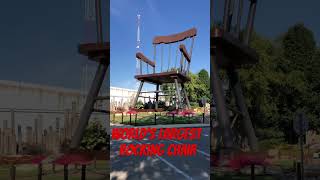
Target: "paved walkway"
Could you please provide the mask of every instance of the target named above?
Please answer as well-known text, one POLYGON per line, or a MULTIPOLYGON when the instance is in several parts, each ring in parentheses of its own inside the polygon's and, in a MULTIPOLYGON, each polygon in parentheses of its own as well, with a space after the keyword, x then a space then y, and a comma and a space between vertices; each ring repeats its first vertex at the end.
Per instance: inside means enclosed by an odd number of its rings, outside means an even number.
MULTIPOLYGON (((153 127, 157 128, 170 127, 203 127, 203 129, 200 140, 195 141, 185 140, 178 141, 174 140, 150 140, 146 139, 141 141, 131 140, 133 141, 125 140, 119 141, 111 140, 111 172, 110 176, 112 180, 138 180, 142 179, 147 180, 167 180, 171 179, 180 180, 190 179, 199 180, 206 180, 210 178, 210 155, 209 150, 210 144, 209 137, 210 129, 208 124, 176 124, 172 125, 164 125, 142 126, 145 127, 153 127), (198 145, 197 154, 193 157, 178 157, 180 156, 171 157, 164 155, 165 156, 139 157, 132 156, 126 157, 119 157, 119 147, 121 143, 145 144, 154 144, 163 143, 166 147, 170 144, 195 143, 198 145)), ((133 126, 121 126, 113 124, 110 127, 135 127, 133 126)))

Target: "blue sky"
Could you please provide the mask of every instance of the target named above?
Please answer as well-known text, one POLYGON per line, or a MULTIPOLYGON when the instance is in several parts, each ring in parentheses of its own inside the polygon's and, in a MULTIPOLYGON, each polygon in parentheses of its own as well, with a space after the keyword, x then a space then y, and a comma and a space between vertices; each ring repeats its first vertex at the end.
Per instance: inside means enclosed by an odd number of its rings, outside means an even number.
MULTIPOLYGON (((152 39, 157 35, 166 35, 181 32, 193 27, 197 27, 198 34, 195 40, 192 57, 191 67, 191 71, 195 73, 204 68, 209 71, 210 63, 210 38, 209 40, 210 32, 210 1, 208 0, 197 1, 197 3, 193 0, 163 0, 159 1, 153 0, 111 0, 110 9, 111 10, 110 25, 111 29, 110 33, 111 41, 111 64, 110 68, 111 86, 114 86, 126 88, 136 88, 136 81, 134 78, 136 71, 136 61, 135 59, 136 47, 137 25, 136 14, 141 13, 141 51, 152 60, 153 56, 152 39)), ((175 59, 175 50, 172 45, 172 59, 175 59)), ((160 65, 159 60, 156 66, 160 65)), ((168 62, 167 61, 164 57, 164 62, 168 62)), ((157 52, 160 53, 160 47, 157 52)), ((169 51, 167 48, 163 51, 169 51)))
MULTIPOLYGON (((320 4, 320 0, 309 0, 305 1, 299 0, 258 0, 257 7, 255 22, 255 31, 264 36, 270 38, 274 38, 287 31, 288 27, 289 27, 299 22, 303 22, 305 26, 311 29, 314 33, 315 38, 319 47, 320 37, 320 28, 319 24, 320 10, 319 12, 320 4)), ((213 0, 215 4, 214 9, 214 20, 221 20, 223 12, 224 2, 223 0, 213 0)), ((243 1, 248 5, 248 0, 243 1)), ((246 18, 247 13, 246 12, 243 18, 246 18)))
MULTIPOLYGON (((6 1, 2 2, 0 8, 0 79, 7 80, 20 81, 73 88, 80 88, 80 77, 83 64, 89 63, 86 59, 77 53, 77 44, 92 36, 84 31, 92 26, 84 24, 84 0, 65 0, 45 1, 41 0, 23 1, 6 1)), ((146 0, 111 0, 112 6, 111 25, 111 35, 118 33, 122 35, 118 42, 113 44, 114 48, 122 46, 129 46, 123 52, 115 62, 111 62, 113 67, 122 62, 122 66, 127 66, 125 74, 132 74, 125 80, 130 80, 135 72, 134 64, 129 66, 127 62, 134 63, 136 30, 135 23, 135 12, 141 10, 143 27, 142 34, 143 51, 149 56, 151 52, 147 48, 151 47, 151 38, 156 34, 165 34, 189 28, 188 23, 192 26, 199 25, 204 26, 208 23, 204 20, 194 21, 203 15, 209 22, 209 1, 205 0, 147 0, 153 3, 147 4, 146 0), (156 13, 150 16, 152 9, 147 7, 151 5, 156 13), (161 24, 168 23, 168 26, 157 27, 161 24), (128 24, 122 24, 125 20, 128 24)), ((302 22, 313 31, 319 46, 320 39, 319 12, 320 0, 312 0, 304 1, 298 0, 259 0, 255 25, 255 30, 263 36, 274 38, 286 31, 288 27, 298 22, 302 22)), ((204 38, 206 30, 201 27, 194 51, 194 61, 205 61, 201 58, 195 58, 197 52, 200 57, 202 50, 198 48, 203 44, 201 38, 204 38)), ((223 7, 223 0, 214 0, 216 18, 221 20, 223 7)), ((209 68, 208 64, 198 64, 192 63, 192 70, 196 71, 204 67, 209 68)), ((110 77, 121 76, 120 69, 113 69, 110 77)), ((116 84, 125 87, 126 82, 121 80, 122 84, 116 84)), ((90 63, 90 67, 95 68, 95 63, 90 63)), ((110 32, 105 28, 105 34, 110 32)), ((108 11, 103 9, 104 13, 108 11)))

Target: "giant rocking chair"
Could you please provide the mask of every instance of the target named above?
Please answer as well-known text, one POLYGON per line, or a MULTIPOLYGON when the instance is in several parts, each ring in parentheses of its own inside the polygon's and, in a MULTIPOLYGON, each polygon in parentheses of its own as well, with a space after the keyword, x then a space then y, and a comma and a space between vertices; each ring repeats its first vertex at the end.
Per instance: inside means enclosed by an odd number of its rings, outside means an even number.
MULTIPOLYGON (((194 28, 188 30, 181 33, 165 36, 157 36, 153 39, 154 55, 153 61, 148 58, 141 52, 136 53, 136 57, 140 62, 140 73, 134 77, 139 81, 140 81, 140 85, 134 100, 133 103, 132 108, 135 108, 137 102, 140 96, 141 92, 144 82, 156 85, 156 91, 142 92, 145 93, 155 93, 155 111, 161 111, 158 107, 159 97, 161 92, 164 93, 164 91, 159 91, 159 86, 165 84, 174 84, 175 90, 176 109, 190 108, 188 97, 185 88, 185 83, 190 82, 189 72, 191 60, 194 41, 198 31, 194 28), (174 67, 172 64, 171 59, 171 55, 172 47, 175 47, 176 53, 174 67), (160 62, 158 67, 156 63, 157 56, 157 48, 160 48, 160 62), (165 47, 168 48, 168 57, 164 63, 164 55, 163 51, 165 47), (147 73, 143 74, 142 63, 146 64, 146 72, 147 73), (180 65, 177 67, 178 55, 180 53, 180 65), (189 46, 189 51, 187 50, 188 45, 186 44, 190 41, 192 42, 189 46), (151 68, 153 72, 149 73, 149 65, 151 68), (167 68, 164 67, 167 65, 167 68)), ((171 96, 168 94, 161 94, 161 96, 171 96)))
MULTIPOLYGON (((83 43, 78 46, 78 52, 83 55, 89 58, 89 60, 97 62, 99 64, 96 71, 94 78, 89 91, 87 95, 85 103, 81 111, 80 116, 79 123, 73 135, 70 146, 70 150, 77 150, 80 145, 90 118, 92 112, 98 112, 102 113, 109 114, 109 111, 104 109, 95 109, 94 107, 96 102, 105 100, 109 100, 109 96, 98 96, 100 90, 104 80, 107 76, 107 71, 109 67, 110 61, 110 42, 104 42, 103 37, 102 19, 101 4, 101 0, 95 0, 95 10, 96 16, 95 20, 96 22, 97 38, 97 42, 83 43)), ((109 116, 107 114, 107 122, 109 116)), ((108 6, 110 2, 107 2, 108 6)))
POLYGON ((215 27, 211 29, 211 82, 212 96, 215 103, 211 103, 211 109, 213 114, 213 109, 216 108, 218 125, 220 132, 220 138, 225 149, 233 149, 233 147, 239 147, 239 141, 236 137, 246 138, 251 151, 258 151, 258 141, 254 129, 246 104, 245 98, 242 91, 238 69, 245 67, 248 68, 258 63, 259 59, 257 52, 249 46, 250 39, 253 29, 255 13, 256 13, 257 0, 249 0, 249 7, 246 26, 244 29, 244 33, 241 38, 241 21, 243 10, 244 0, 225 0, 223 22, 222 27, 215 27), (226 70, 229 81, 229 88, 232 92, 236 109, 227 104, 226 99, 219 74, 219 70, 226 70), (235 13, 235 8, 237 7, 236 22, 233 29, 232 27, 232 18, 235 13), (230 112, 235 115, 231 123, 230 119, 230 112), (237 120, 239 126, 234 126, 237 120))

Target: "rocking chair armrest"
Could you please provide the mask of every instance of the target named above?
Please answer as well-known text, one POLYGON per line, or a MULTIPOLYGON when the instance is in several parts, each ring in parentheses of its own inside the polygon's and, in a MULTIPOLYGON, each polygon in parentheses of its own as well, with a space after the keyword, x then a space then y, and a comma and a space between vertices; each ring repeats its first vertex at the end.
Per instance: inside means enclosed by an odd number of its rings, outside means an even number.
POLYGON ((137 54, 136 52, 136 57, 141 60, 153 67, 155 67, 155 63, 149 59, 145 56, 144 57, 143 53, 139 52, 137 54))
POLYGON ((181 53, 182 51, 182 53, 188 62, 190 63, 191 59, 190 55, 188 53, 184 44, 180 44, 179 47, 181 53))

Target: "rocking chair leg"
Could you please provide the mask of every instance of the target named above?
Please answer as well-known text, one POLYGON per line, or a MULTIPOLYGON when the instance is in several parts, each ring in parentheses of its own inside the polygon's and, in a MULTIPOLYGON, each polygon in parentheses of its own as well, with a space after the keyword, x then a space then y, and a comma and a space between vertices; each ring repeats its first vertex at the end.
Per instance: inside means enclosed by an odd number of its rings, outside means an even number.
MULTIPOLYGON (((212 97, 214 101, 216 104, 211 103, 210 107, 210 111, 213 115, 213 109, 216 108, 217 115, 217 119, 219 124, 219 129, 221 129, 221 135, 223 139, 223 143, 226 148, 230 148, 233 147, 233 143, 231 135, 230 122, 228 111, 226 108, 226 102, 220 79, 218 74, 218 70, 215 60, 214 62, 214 57, 211 56, 211 62, 210 71, 211 77, 210 75, 211 85, 210 83, 211 89, 212 97)), ((212 115, 211 117, 211 122, 212 120, 212 115)))
POLYGON ((159 92, 159 84, 157 84, 156 87, 156 96, 155 105, 155 109, 158 109, 158 104, 159 94, 158 90, 159 92))
POLYGON ((139 96, 141 92, 144 82, 145 81, 141 81, 140 84, 140 85, 135 98, 133 104, 132 108, 133 107, 134 109, 139 98, 139 96))
POLYGON ((182 107, 181 106, 181 97, 178 84, 178 80, 176 79, 174 79, 175 83, 176 93, 177 99, 178 97, 178 103, 177 101, 178 105, 178 108, 182 107))
POLYGON ((238 72, 234 70, 229 70, 228 74, 230 81, 230 85, 234 95, 236 102, 236 104, 243 115, 242 122, 243 125, 248 139, 251 150, 256 151, 258 150, 258 141, 255 134, 251 119, 250 118, 245 102, 245 99, 243 95, 239 78, 238 72))
POLYGON ((188 97, 186 90, 185 91, 184 83, 181 83, 182 91, 185 97, 186 102, 188 110, 189 109, 191 108, 188 97))
POLYGON ((92 84, 89 92, 87 96, 86 101, 83 107, 81 112, 78 126, 73 136, 70 147, 73 149, 78 148, 80 144, 84 134, 84 132, 90 118, 95 101, 96 96, 97 97, 103 82, 106 73, 109 66, 110 65, 101 62, 100 63, 97 70, 92 84))

